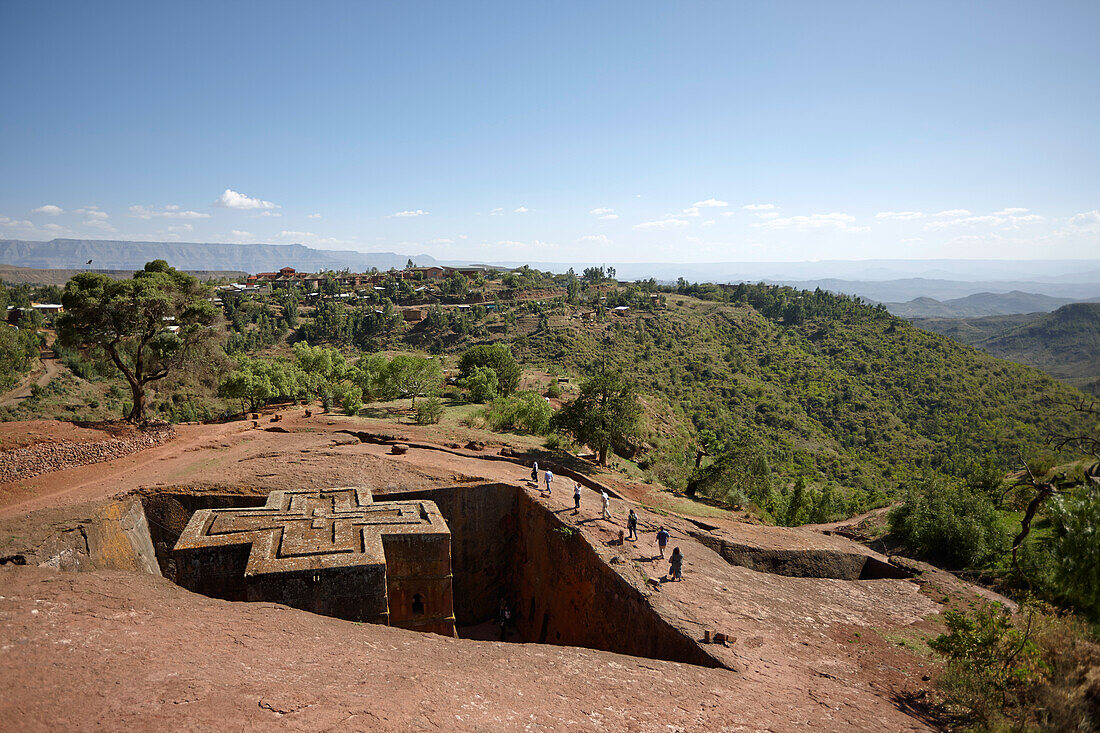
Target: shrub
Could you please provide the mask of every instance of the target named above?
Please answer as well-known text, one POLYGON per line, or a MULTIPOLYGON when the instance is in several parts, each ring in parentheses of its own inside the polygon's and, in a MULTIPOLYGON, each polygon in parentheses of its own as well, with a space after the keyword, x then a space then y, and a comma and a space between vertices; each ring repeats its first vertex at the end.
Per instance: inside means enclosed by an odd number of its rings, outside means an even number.
POLYGON ((435 424, 439 423, 443 414, 443 406, 441 400, 437 397, 431 397, 422 400, 416 409, 416 423, 420 425, 435 424))
POLYGON ((521 371, 509 347, 503 344, 473 346, 465 351, 459 361, 460 374, 464 378, 468 377, 476 367, 491 367, 495 373, 498 381, 498 389, 501 394, 506 396, 512 394, 518 386, 521 371))
POLYGON ((358 414, 363 407, 362 394, 361 388, 353 385, 346 388, 341 400, 341 404, 345 414, 354 416, 358 414))
POLYGON ((470 401, 476 403, 484 403, 496 398, 498 389, 498 379, 495 370, 490 367, 476 366, 470 370, 468 375, 459 380, 459 384, 468 391, 470 401))
POLYGON ((552 411, 550 406, 543 397, 534 392, 525 391, 506 397, 496 398, 485 410, 485 417, 492 430, 497 431, 511 430, 544 436, 549 430, 552 411))
POLYGON ((1073 618, 1056 616, 1039 604, 1027 601, 1015 618, 997 603, 966 613, 948 610, 943 616, 949 631, 928 643, 931 648, 946 658, 948 664, 937 682, 949 706, 975 728, 985 730, 1091 730, 1100 720, 1100 702, 1090 688, 1094 687, 1093 671, 1100 665, 1100 646, 1090 639, 1084 626, 1073 618))
POLYGON ((554 381, 549 384, 544 394, 546 397, 555 398, 560 398, 564 392, 558 382, 554 381))
POLYGON ((889 514, 890 529, 915 553, 952 569, 981 566, 998 554, 1007 551, 1010 543, 1011 529, 1007 520, 995 509, 988 497, 969 491, 966 487, 948 482, 941 477, 925 477, 918 486, 909 489, 907 501, 889 514))

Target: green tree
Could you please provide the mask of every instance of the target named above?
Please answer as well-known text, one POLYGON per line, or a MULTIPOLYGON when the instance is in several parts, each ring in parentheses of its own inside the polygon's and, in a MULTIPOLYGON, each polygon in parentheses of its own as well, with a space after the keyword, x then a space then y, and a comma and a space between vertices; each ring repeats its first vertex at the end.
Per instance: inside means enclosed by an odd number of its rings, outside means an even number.
POLYGON ((475 367, 489 367, 495 372, 498 382, 498 388, 501 395, 506 396, 511 394, 518 388, 521 370, 509 347, 503 344, 472 346, 464 352, 459 361, 460 378, 468 377, 475 367))
MULTIPOLYGON (((771 468, 763 445, 753 436, 746 434, 737 440, 731 441, 723 451, 717 455, 712 463, 695 471, 687 489, 689 495, 701 494, 734 504, 741 504, 747 499, 764 508, 768 497, 773 491, 771 468)), ((767 508, 769 512, 775 510, 773 506, 767 508)))
POLYGON ((1054 581, 1060 595, 1095 620, 1100 619, 1100 489, 1082 486, 1080 495, 1067 497, 1059 496, 1052 501, 1051 518, 1054 532, 1050 544, 1050 553, 1053 561, 1054 581))
POLYGON ((390 389, 400 397, 411 397, 411 406, 415 409, 417 396, 432 396, 440 390, 442 381, 442 366, 438 359, 399 354, 391 360, 386 370, 385 379, 390 389))
POLYGON ((622 443, 636 435, 640 428, 642 411, 638 401, 635 385, 620 374, 607 369, 601 369, 583 384, 579 396, 554 416, 553 426, 557 431, 569 433, 580 443, 589 445, 596 451, 601 465, 606 465, 608 450, 612 445, 622 443))
POLYGON ((550 428, 552 413, 550 406, 543 397, 534 392, 522 391, 509 396, 496 398, 486 409, 484 414, 491 428, 495 431, 513 430, 538 435, 546 434, 550 428))
POLYGON ((476 403, 485 403, 497 397, 498 381, 495 371, 489 367, 474 367, 469 375, 459 380, 459 385, 468 391, 470 401, 476 403))
POLYGON ((928 475, 908 491, 908 498, 902 505, 891 511, 888 517, 891 531, 897 534, 913 551, 951 569, 981 566, 998 554, 1007 551, 1010 545, 1010 531, 1007 521, 994 508, 990 500, 940 476, 928 475))
POLYGON ((79 273, 66 284, 62 300, 66 312, 59 317, 57 327, 61 345, 86 351, 101 350, 127 380, 132 394, 132 406, 127 418, 131 422, 144 421, 146 389, 149 383, 163 379, 198 353, 203 343, 214 335, 210 327, 216 316, 214 306, 206 299, 207 289, 195 278, 170 267, 164 260, 154 260, 128 280, 113 280, 99 273, 79 273))

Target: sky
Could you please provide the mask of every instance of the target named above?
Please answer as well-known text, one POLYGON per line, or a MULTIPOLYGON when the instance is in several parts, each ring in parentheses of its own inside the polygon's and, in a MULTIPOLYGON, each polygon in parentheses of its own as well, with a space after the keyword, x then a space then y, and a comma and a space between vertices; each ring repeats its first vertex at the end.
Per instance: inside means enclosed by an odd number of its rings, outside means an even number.
POLYGON ((321 248, 425 254, 446 260, 568 262, 677 262, 959 258, 1056 259, 1100 256, 1100 2, 593 2, 101 3, 0 1, 0 238, 299 243, 321 248))

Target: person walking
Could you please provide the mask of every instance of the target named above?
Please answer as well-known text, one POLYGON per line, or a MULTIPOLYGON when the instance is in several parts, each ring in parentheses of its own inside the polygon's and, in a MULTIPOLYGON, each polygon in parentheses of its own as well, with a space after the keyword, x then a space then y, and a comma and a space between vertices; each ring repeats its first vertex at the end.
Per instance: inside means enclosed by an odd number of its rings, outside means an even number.
POLYGON ((552 471, 548 468, 545 472, 544 476, 546 487, 546 492, 548 495, 552 494, 551 484, 554 477, 552 471))
POLYGON ((627 521, 628 535, 627 539, 634 541, 637 541, 637 528, 638 518, 633 508, 630 508, 627 521))
POLYGON ((531 477, 531 481, 537 485, 539 476, 538 465, 537 461, 534 461, 532 465, 531 477))
POLYGON ((666 529, 662 525, 656 535, 656 540, 660 553, 661 558, 665 558, 664 551, 670 537, 670 535, 666 529))
POLYGON ((612 519, 609 507, 609 496, 605 489, 601 491, 602 505, 602 518, 609 521, 612 519))
POLYGON ((674 549, 670 559, 670 567, 669 572, 672 576, 672 581, 678 581, 682 580, 682 569, 684 557, 678 546, 674 549))
POLYGON ((579 513, 581 498, 582 488, 578 481, 574 488, 573 496, 575 508, 574 514, 579 513))

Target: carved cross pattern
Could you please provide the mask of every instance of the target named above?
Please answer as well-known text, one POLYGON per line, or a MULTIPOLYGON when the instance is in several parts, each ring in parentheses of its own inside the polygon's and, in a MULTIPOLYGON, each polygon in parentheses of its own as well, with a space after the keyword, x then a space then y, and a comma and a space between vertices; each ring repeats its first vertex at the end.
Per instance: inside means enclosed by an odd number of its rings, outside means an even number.
POLYGON ((177 543, 176 550, 251 544, 246 574, 255 574, 351 565, 380 564, 385 562, 381 539, 382 534, 403 534, 437 530, 442 520, 437 514, 431 517, 419 501, 402 501, 373 504, 369 492, 353 488, 340 489, 279 491, 270 494, 265 507, 199 510, 195 513, 177 543))

